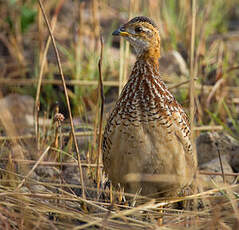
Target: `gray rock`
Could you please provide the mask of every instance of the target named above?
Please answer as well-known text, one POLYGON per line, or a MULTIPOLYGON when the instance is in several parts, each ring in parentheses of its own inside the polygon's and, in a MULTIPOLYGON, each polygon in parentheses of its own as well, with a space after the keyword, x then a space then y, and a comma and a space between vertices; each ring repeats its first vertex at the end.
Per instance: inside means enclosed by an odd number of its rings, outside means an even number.
MULTIPOLYGON (((218 157, 200 166, 200 170, 211 172, 217 172, 221 173, 222 172, 220 162, 218 157)), ((220 175, 201 175, 201 180, 202 178, 204 182, 211 182, 212 180, 216 183, 222 183, 223 181, 223 177, 220 175)), ((224 173, 233 173, 233 171, 229 163, 228 164, 227 156, 225 155, 221 157, 223 169, 224 173)), ((225 182, 232 184, 235 178, 231 176, 226 176, 225 178, 225 182)))
POLYGON ((32 116, 34 107, 34 100, 31 96, 15 94, 11 94, 1 99, 0 100, 0 110, 2 114, 9 114, 8 120, 14 124, 16 131, 16 135, 22 135, 28 133, 29 133, 29 127, 28 116, 32 116))
POLYGON ((29 193, 30 192, 28 188, 25 186, 24 186, 20 188, 20 192, 23 193, 29 193))
POLYGON ((30 188, 32 192, 39 193, 49 193, 49 190, 45 187, 42 185, 32 185, 30 188))
POLYGON ((35 170, 36 174, 40 177, 49 178, 49 179, 53 177, 58 177, 60 173, 58 169, 54 167, 46 166, 38 166, 35 170))
MULTIPOLYGON (((81 191, 82 192, 80 185, 81 187, 80 175, 79 168, 76 166, 69 166, 71 167, 66 167, 62 174, 63 177, 65 182, 70 185, 73 185, 71 189, 73 190, 76 195, 81 195, 81 191), (80 187, 77 187, 78 186, 80 187)), ((93 191, 89 189, 86 191, 86 196, 90 198, 95 197, 96 197, 96 183, 89 173, 89 168, 83 167, 82 166, 83 177, 84 183, 86 187, 91 188, 95 188, 95 192, 93 189, 93 191)))
POLYGON ((234 169, 239 169, 239 159, 237 162, 237 156, 239 156, 239 143, 235 139, 228 135, 224 133, 214 132, 208 132, 204 133, 201 133, 199 137, 197 138, 196 143, 197 152, 198 158, 198 162, 199 166, 216 158, 218 158, 218 149, 220 152, 221 156, 226 155, 226 158, 233 168, 234 169))
POLYGON ((239 147, 238 145, 235 149, 235 151, 231 152, 231 157, 230 162, 229 162, 234 171, 238 173, 239 171, 239 147))

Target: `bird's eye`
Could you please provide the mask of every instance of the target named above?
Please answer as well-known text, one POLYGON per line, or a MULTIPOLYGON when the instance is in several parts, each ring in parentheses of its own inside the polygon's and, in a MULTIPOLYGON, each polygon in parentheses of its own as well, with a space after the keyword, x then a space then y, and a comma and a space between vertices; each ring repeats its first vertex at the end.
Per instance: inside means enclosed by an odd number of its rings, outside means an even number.
POLYGON ((138 26, 139 27, 135 27, 135 32, 138 33, 143 31, 142 27, 138 26))

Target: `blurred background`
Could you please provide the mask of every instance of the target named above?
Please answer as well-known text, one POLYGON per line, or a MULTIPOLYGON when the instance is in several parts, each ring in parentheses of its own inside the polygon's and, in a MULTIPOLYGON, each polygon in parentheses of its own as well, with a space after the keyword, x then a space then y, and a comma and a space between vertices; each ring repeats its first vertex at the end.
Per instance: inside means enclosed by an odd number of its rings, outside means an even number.
MULTIPOLYGON (((105 99, 103 125, 110 111, 129 75, 135 60, 134 50, 125 41, 111 35, 114 30, 134 16, 144 15, 153 19, 160 28, 162 56, 159 61, 163 80, 190 116, 190 98, 189 79, 193 76, 195 87, 193 94, 195 101, 194 131, 196 140, 200 167, 210 171, 222 172, 219 163, 214 161, 218 156, 218 146, 222 154, 229 156, 223 162, 227 173, 239 172, 239 143, 239 0, 196 0, 196 18, 194 53, 191 57, 191 42, 193 18, 192 0, 50 0, 42 0, 43 5, 54 35, 59 53, 68 91, 82 164, 88 167, 84 171, 86 185, 95 189, 95 168, 88 165, 96 163, 100 112, 99 78, 98 63, 100 55, 100 35, 104 40, 102 71, 105 99)), ((0 148, 1 156, 0 161, 1 171, 2 185, 14 188, 19 181, 19 175, 25 175, 30 169, 26 167, 34 163, 26 160, 37 160, 45 148, 50 145, 51 149, 44 159, 53 162, 67 162, 73 167, 64 168, 63 178, 70 184, 79 185, 80 175, 76 168, 76 157, 70 131, 69 116, 64 92, 51 39, 37 0, 0 0, 0 148), (55 122, 54 118, 59 112, 66 118, 60 125, 55 122), (10 172, 17 173, 14 177, 10 172)), ((42 165, 37 170, 33 178, 38 181, 44 181, 55 176, 55 171, 42 165)), ((37 192, 49 188, 49 183, 36 188, 37 192)), ((82 194, 77 189, 73 190, 77 195, 82 194)), ((222 181, 221 176, 215 176, 218 180, 222 181)))

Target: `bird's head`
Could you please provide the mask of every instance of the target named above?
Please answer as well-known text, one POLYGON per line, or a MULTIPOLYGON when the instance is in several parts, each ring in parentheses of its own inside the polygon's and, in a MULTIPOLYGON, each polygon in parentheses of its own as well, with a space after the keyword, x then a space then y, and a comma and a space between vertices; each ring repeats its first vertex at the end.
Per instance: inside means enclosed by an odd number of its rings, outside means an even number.
POLYGON ((123 25, 118 29, 111 34, 117 36, 121 36, 128 40, 135 50, 138 58, 142 57, 147 56, 158 59, 160 56, 160 41, 159 30, 157 26, 150 18, 144 16, 140 16, 132 19, 130 21, 123 25))

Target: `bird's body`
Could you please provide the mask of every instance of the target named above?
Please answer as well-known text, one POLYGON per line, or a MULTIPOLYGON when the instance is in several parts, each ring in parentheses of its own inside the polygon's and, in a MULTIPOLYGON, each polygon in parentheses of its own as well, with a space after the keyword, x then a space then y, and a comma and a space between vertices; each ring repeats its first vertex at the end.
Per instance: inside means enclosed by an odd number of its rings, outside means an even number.
POLYGON ((190 139, 190 130, 187 117, 181 106, 167 89, 160 76, 158 60, 160 53, 159 47, 160 41, 156 25, 149 19, 145 17, 137 17, 124 25, 123 33, 126 33, 128 27, 132 29, 142 26, 142 30, 152 39, 140 41, 136 41, 142 38, 138 37, 132 39, 127 34, 122 35, 136 48, 137 60, 127 83, 123 89, 121 94, 107 122, 104 133, 103 142, 103 162, 105 171, 111 181, 115 184, 119 183, 124 187, 127 192, 135 193, 141 190, 141 195, 150 195, 158 193, 164 196, 168 196, 180 192, 180 189, 191 184, 196 168, 196 158, 193 154, 190 139), (143 179, 144 175, 161 175, 160 181, 155 182, 143 179), (136 181, 127 181, 127 175, 132 174, 143 175, 136 181))

